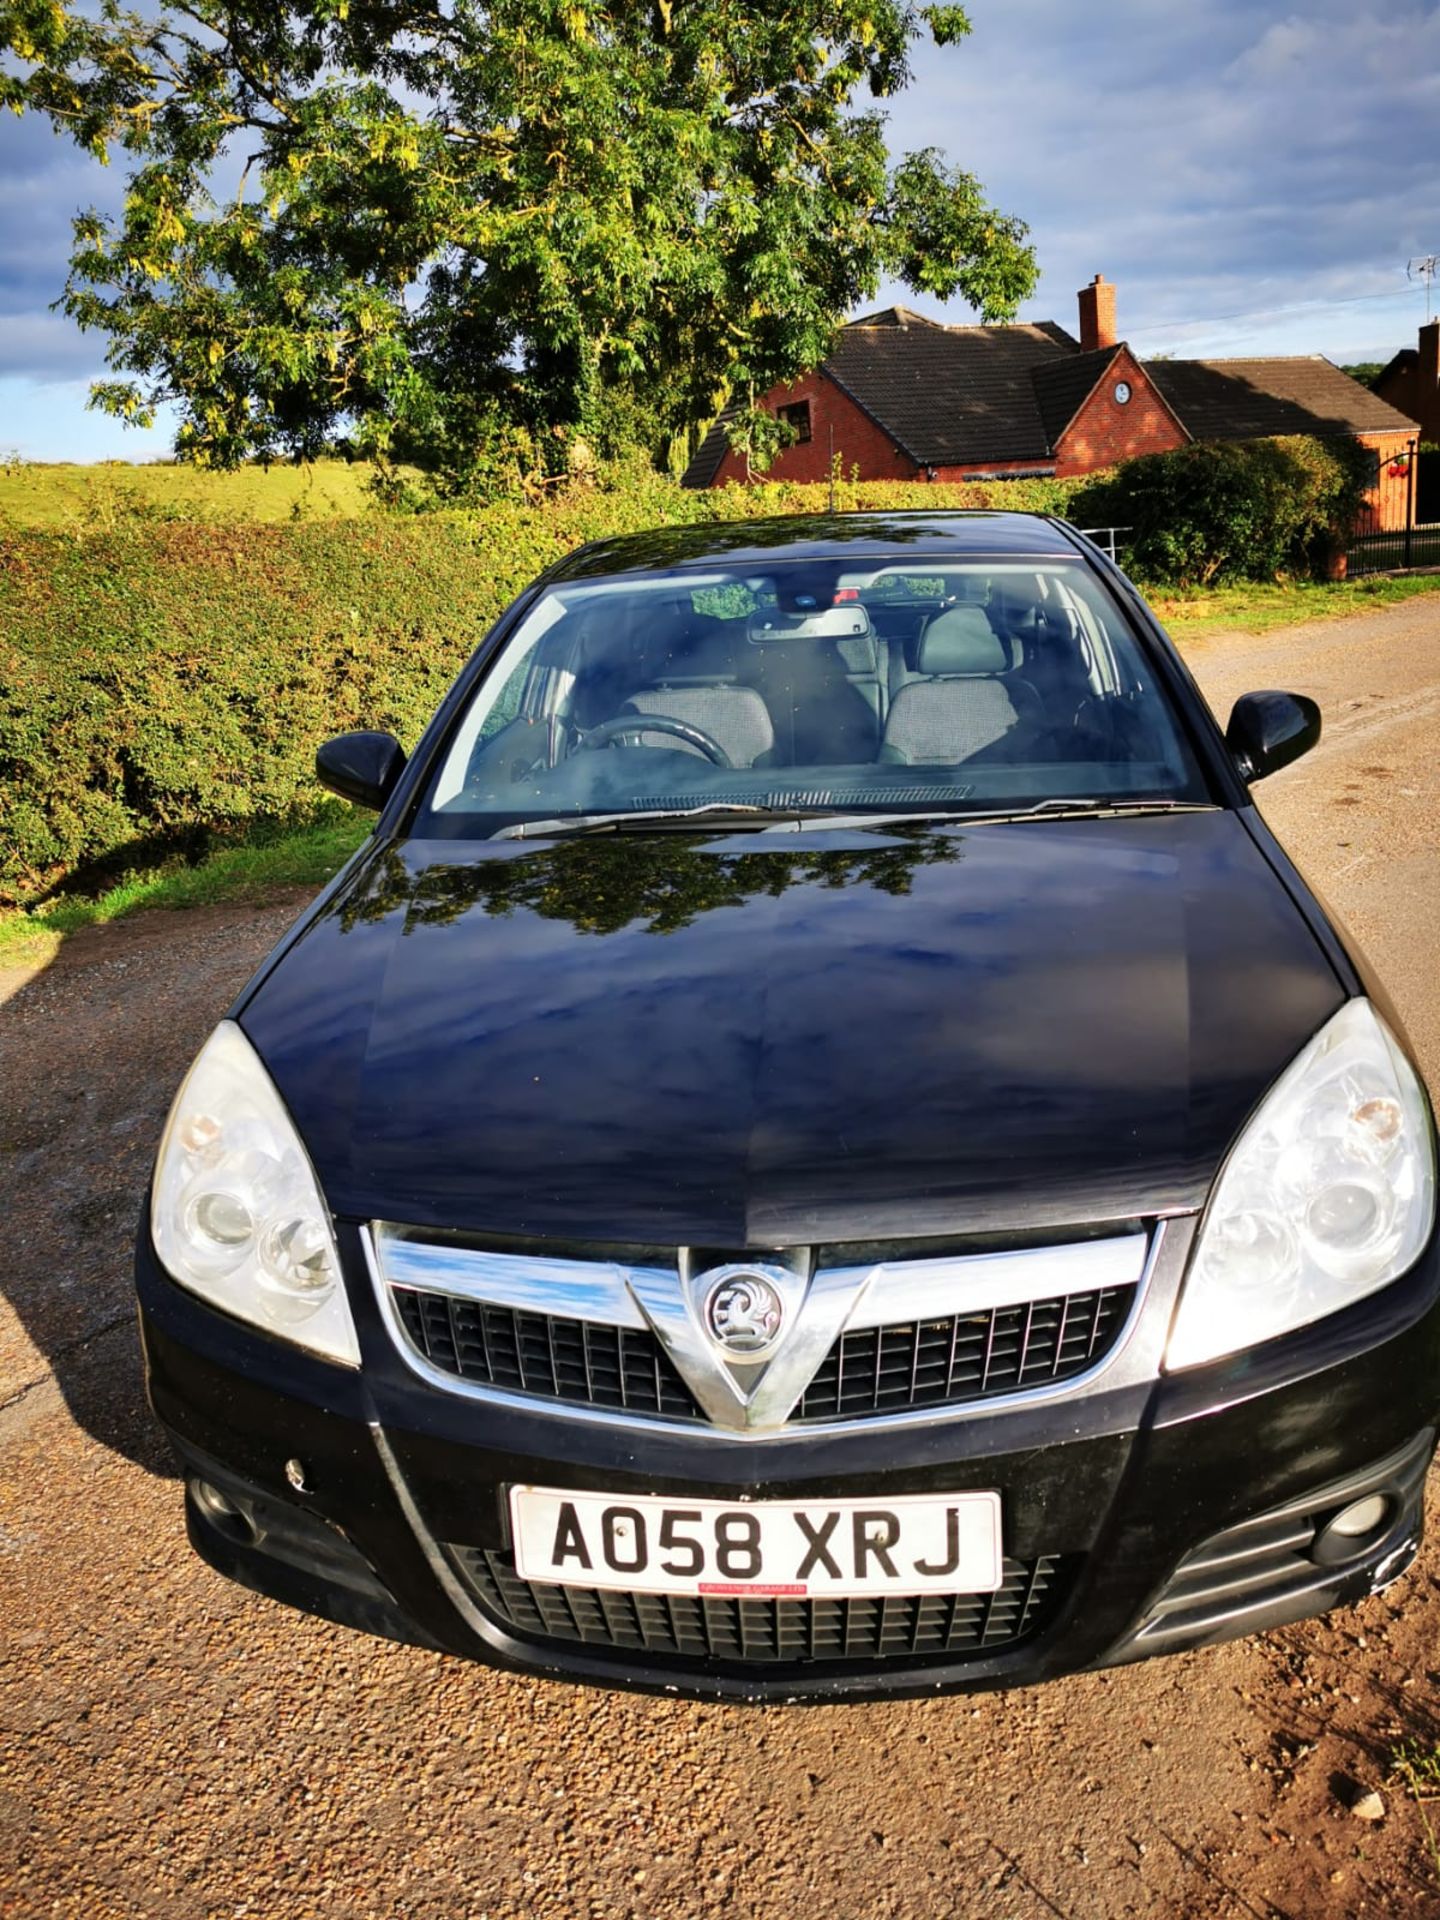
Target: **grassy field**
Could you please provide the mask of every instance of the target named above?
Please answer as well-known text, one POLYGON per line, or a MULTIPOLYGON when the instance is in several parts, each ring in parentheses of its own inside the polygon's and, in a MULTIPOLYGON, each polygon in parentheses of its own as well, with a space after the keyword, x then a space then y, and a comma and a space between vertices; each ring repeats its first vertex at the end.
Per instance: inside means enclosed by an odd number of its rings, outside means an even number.
POLYGON ((88 466, 5 461, 0 447, 0 528, 94 528, 126 516, 182 517, 225 525, 351 518, 374 511, 367 467, 330 460, 307 466, 249 467, 229 474, 167 464, 134 465, 113 463, 88 466))

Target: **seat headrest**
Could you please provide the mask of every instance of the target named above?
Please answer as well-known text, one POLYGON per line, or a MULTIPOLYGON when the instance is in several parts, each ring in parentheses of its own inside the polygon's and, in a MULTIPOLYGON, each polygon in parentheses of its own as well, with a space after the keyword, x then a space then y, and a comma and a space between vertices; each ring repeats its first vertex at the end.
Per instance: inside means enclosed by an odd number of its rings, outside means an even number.
POLYGON ((649 661, 652 680, 656 682, 671 682, 678 679, 711 680, 734 679, 738 671, 735 640, 730 633, 711 631, 671 633, 661 651, 649 661))
POLYGON ((875 642, 870 632, 839 639, 835 642, 836 651, 848 674, 866 676, 875 674, 878 669, 878 656, 875 642))
POLYGON ((920 642, 917 660, 918 672, 926 676, 998 675, 1008 670, 1009 661, 1004 647, 993 631, 985 612, 978 606, 962 603, 937 616, 927 626, 920 642))
POLYGON ((1043 610, 1037 598, 1031 595, 1002 588, 996 590, 991 599, 991 610, 1003 627, 1012 632, 1031 631, 1043 617, 1043 610))

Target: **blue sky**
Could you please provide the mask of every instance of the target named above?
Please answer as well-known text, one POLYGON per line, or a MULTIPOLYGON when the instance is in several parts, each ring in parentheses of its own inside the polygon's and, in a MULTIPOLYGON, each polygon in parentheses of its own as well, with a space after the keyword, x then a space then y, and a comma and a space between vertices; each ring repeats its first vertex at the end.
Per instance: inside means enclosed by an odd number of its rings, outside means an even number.
MULTIPOLYGON (((1423 292, 1406 282, 1406 260, 1440 249, 1440 5, 1307 0, 1302 11, 1262 0, 1114 0, 1084 8, 1070 0, 969 0, 975 34, 956 49, 919 51, 914 85, 890 105, 890 138, 896 151, 933 145, 978 175, 995 203, 1029 221, 1044 277, 1024 316, 1075 325, 1075 291, 1099 270, 1118 285, 1118 329, 1143 353, 1186 355, 1322 352, 1339 361, 1382 358, 1412 341, 1424 313, 1423 292)), ((133 433, 85 410, 86 383, 102 371, 99 343, 47 308, 63 287, 71 213, 85 204, 114 205, 123 186, 118 167, 105 172, 41 125, 0 119, 0 449, 36 458, 141 458, 167 450, 168 435, 133 433)))

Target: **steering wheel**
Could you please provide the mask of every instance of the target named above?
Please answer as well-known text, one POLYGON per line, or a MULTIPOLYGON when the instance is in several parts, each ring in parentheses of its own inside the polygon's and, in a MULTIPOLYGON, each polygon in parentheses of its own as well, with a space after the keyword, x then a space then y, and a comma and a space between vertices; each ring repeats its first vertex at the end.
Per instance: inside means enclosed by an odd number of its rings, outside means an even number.
POLYGON ((644 735, 658 733, 673 737, 695 748, 719 768, 732 769, 734 764, 726 751, 715 738, 696 725, 666 716, 637 714, 619 716, 603 722, 583 734, 576 742, 576 751, 605 748, 628 738, 637 739, 644 735))

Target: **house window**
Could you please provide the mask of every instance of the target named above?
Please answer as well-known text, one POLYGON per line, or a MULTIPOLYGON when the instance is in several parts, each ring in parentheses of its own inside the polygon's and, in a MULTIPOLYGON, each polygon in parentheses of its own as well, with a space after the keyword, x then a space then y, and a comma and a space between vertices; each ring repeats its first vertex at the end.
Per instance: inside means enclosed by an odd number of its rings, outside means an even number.
POLYGON ((780 407, 777 411, 779 419, 793 431, 796 443, 808 442, 812 439, 811 404, 808 399, 797 403, 780 407))

